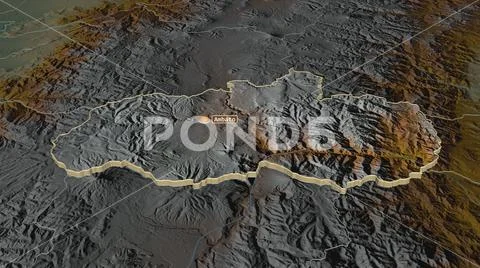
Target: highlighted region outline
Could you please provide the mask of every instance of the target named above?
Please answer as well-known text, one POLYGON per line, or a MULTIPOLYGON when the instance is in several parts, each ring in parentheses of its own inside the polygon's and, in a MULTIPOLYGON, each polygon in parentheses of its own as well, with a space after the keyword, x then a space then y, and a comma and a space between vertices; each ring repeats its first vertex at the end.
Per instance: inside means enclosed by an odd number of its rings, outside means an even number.
MULTIPOLYGON (((190 98, 199 96, 210 91, 232 93, 235 82, 245 82, 257 88, 270 87, 277 83, 294 72, 299 73, 306 73, 318 77, 319 81, 318 88, 320 92, 318 97, 319 101, 330 99, 336 96, 351 96, 355 98, 361 98, 367 96, 374 96, 382 99, 389 103, 395 104, 404 103, 419 107, 418 105, 406 101, 394 102, 390 102, 383 97, 367 94, 356 96, 349 94, 335 94, 328 98, 321 98, 323 93, 322 88, 322 84, 323 78, 307 71, 295 71, 292 67, 288 73, 278 78, 270 84, 264 85, 256 85, 247 80, 232 80, 226 83, 228 90, 222 89, 208 89, 200 93, 188 96, 186 95, 171 95, 159 92, 146 94, 141 94, 114 101, 107 102, 104 104, 93 108, 89 111, 87 119, 79 125, 72 128, 67 132, 59 135, 51 141, 52 145, 50 152, 52 159, 57 166, 65 170, 68 176, 79 178, 84 177, 103 172, 111 168, 127 168, 151 180, 158 186, 182 187, 191 186, 196 190, 208 185, 215 185, 227 181, 234 180, 247 182, 249 178, 256 178, 260 169, 265 168, 274 170, 286 175, 291 178, 305 183, 314 184, 321 186, 328 186, 341 194, 346 194, 348 189, 360 186, 367 182, 374 182, 379 186, 385 188, 390 188, 408 184, 411 179, 420 179, 423 173, 434 167, 438 161, 441 148, 441 141, 439 138, 438 148, 433 151, 434 156, 434 160, 420 167, 419 171, 413 171, 409 173, 408 177, 389 181, 383 179, 373 174, 365 176, 359 179, 347 182, 344 188, 331 179, 321 178, 303 175, 292 171, 288 168, 264 159, 259 162, 255 171, 249 171, 245 173, 228 173, 218 177, 206 178, 196 183, 193 179, 184 179, 176 180, 156 178, 152 173, 126 160, 111 160, 101 165, 82 170, 76 170, 68 169, 65 163, 58 160, 54 153, 56 146, 56 142, 61 137, 68 135, 85 124, 91 119, 93 111, 114 104, 127 100, 149 96, 162 96, 182 98, 190 98)), ((431 121, 418 108, 418 113, 426 120, 431 123, 431 121)))

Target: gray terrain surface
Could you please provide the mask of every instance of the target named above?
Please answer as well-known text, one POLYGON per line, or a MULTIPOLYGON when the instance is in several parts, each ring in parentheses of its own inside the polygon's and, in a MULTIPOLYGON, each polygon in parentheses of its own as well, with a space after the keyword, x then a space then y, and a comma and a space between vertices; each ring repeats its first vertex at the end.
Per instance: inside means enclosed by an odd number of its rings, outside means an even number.
MULTIPOLYGON (((412 183, 416 193, 401 187, 383 188, 372 182, 348 190, 346 195, 329 187, 305 182, 273 169, 261 168, 255 178, 227 181, 198 188, 158 186, 150 179, 128 168, 114 167, 102 171, 72 176, 59 166, 58 160, 72 171, 80 171, 113 160, 127 160, 153 173, 155 177, 176 180, 192 179, 196 182, 228 173, 254 171, 260 161, 267 159, 299 174, 316 178, 327 178, 342 186, 372 173, 388 181, 409 177, 410 173, 435 160, 441 142, 437 130, 456 128, 451 125, 436 129, 426 116, 443 112, 442 104, 451 101, 439 92, 419 91, 405 99, 371 82, 387 80, 400 75, 386 67, 399 61, 394 57, 383 57, 368 65, 357 67, 422 29, 407 13, 410 2, 393 0, 377 1, 341 0, 309 1, 277 0, 188 1, 189 14, 179 19, 161 20, 152 15, 139 18, 136 26, 129 26, 126 17, 105 15, 92 29, 107 36, 96 48, 78 47, 68 53, 83 59, 72 68, 63 62, 54 62, 63 79, 43 81, 43 77, 36 77, 40 86, 31 89, 29 99, 36 108, 2 99, 0 125, 0 266, 5 267, 477 267, 479 238, 473 229, 461 230, 462 237, 455 239, 462 251, 452 250, 431 237, 428 227, 437 223, 447 230, 439 235, 450 238, 456 230, 445 220, 457 216, 473 222, 480 218, 480 206, 470 199, 455 200, 447 176, 424 175, 427 186, 412 183), (239 125, 245 127, 247 114, 287 116, 302 125, 306 116, 327 113, 335 119, 328 127, 339 141, 338 146, 321 154, 292 151, 285 155, 277 155, 261 148, 254 152, 239 141, 237 150, 227 154, 221 137, 209 155, 187 153, 177 140, 156 143, 152 151, 142 152, 143 116, 163 114, 182 120, 192 115, 237 114, 240 119, 239 125), (428 213, 414 213, 410 205, 421 198, 428 213), (258 88, 252 85, 267 85, 284 76, 269 88, 258 88), (246 80, 229 83, 231 92, 220 89, 232 80, 246 80), (452 214, 456 208, 465 208, 465 213, 452 214), (468 248, 462 239, 478 246, 468 248)), ((13 100, 23 94, 5 89, 13 100)), ((462 21, 467 16, 459 15, 454 21, 462 21)), ((201 138, 201 129, 191 137, 201 138)))

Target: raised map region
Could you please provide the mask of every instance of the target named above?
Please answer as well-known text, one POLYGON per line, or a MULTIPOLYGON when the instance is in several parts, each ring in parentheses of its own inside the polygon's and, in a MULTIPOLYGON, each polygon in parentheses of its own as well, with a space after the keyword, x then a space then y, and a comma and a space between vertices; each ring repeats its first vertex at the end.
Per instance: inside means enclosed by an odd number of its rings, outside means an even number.
POLYGON ((78 177, 88 176, 113 167, 127 167, 155 181, 157 185, 180 186, 192 185, 196 188, 229 180, 244 180, 254 177, 263 168, 274 169, 300 181, 330 186, 342 194, 348 189, 368 181, 376 181, 381 187, 391 187, 408 183, 411 178, 419 178, 423 172, 436 164, 441 146, 441 142, 434 127, 416 105, 406 102, 393 103, 372 95, 335 95, 325 99, 322 95, 322 78, 311 73, 291 69, 288 74, 267 85, 258 86, 243 80, 230 81, 227 85, 228 90, 210 89, 200 94, 191 96, 176 96, 157 93, 132 97, 108 103, 91 110, 86 121, 54 139, 51 154, 56 164, 67 171, 68 175, 78 177), (235 116, 235 122, 215 123, 210 118, 217 115, 235 116))

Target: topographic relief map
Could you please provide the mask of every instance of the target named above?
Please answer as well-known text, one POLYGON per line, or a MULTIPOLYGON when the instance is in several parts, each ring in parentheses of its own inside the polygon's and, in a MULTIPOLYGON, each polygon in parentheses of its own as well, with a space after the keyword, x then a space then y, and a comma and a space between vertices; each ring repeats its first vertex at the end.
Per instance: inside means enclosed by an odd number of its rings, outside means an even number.
POLYGON ((0 267, 480 267, 480 23, 480 0, 392 0, 378 1, 350 0, 241 0, 220 1, 194 0, 69 0, 0 0, 0 267))

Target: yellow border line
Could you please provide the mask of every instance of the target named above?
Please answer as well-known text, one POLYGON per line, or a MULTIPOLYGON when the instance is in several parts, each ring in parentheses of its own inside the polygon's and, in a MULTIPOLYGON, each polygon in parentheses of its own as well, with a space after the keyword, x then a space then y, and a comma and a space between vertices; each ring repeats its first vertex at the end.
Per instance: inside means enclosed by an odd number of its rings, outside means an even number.
MULTIPOLYGON (((197 183, 192 179, 173 180, 156 178, 152 173, 126 160, 112 160, 107 162, 102 165, 93 167, 80 171, 68 169, 65 163, 58 160, 53 152, 56 146, 56 142, 60 137, 68 135, 85 124, 91 119, 93 111, 104 107, 108 105, 118 103, 127 100, 147 96, 161 95, 169 97, 190 98, 201 95, 210 91, 222 91, 231 94, 234 87, 234 82, 245 82, 257 88, 262 88, 271 86, 277 83, 282 79, 295 72, 311 74, 319 79, 319 89, 321 89, 322 78, 314 74, 307 71, 296 71, 291 68, 289 73, 277 79, 269 85, 264 85, 258 86, 247 80, 232 80, 227 83, 228 90, 218 89, 208 89, 200 93, 191 96, 183 95, 170 95, 163 93, 158 93, 142 94, 115 101, 108 102, 90 110, 86 121, 64 133, 59 135, 51 141, 52 145, 50 152, 52 158, 56 165, 65 170, 68 176, 79 178, 84 177, 103 172, 113 167, 126 168, 138 173, 144 177, 152 180, 156 185, 161 186, 180 187, 191 186, 195 189, 199 189, 205 186, 220 183, 231 180, 246 181, 250 178, 256 178, 261 167, 275 170, 301 182, 330 187, 341 194, 345 194, 349 188, 360 186, 367 182, 375 181, 377 185, 384 188, 390 188, 408 184, 411 179, 420 179, 423 173, 435 166, 438 161, 441 148, 441 140, 438 144, 439 148, 434 150, 435 159, 420 168, 419 171, 410 172, 408 178, 402 178, 390 181, 385 180, 375 175, 368 175, 356 180, 347 182, 346 187, 342 187, 332 180, 328 179, 302 175, 292 171, 284 166, 265 160, 260 161, 255 171, 251 171, 244 173, 230 173, 214 178, 206 178, 197 183)), ((351 96, 358 99, 367 96, 372 96, 383 99, 388 103, 394 104, 405 103, 418 107, 418 105, 406 101, 396 102, 390 102, 384 98, 370 94, 366 94, 359 96, 354 96, 351 94, 336 94, 328 98, 320 99, 319 101, 330 99, 336 96, 351 96)), ((420 114, 429 122, 433 124, 418 108, 420 114)), ((321 91, 319 97, 323 94, 321 91)))

